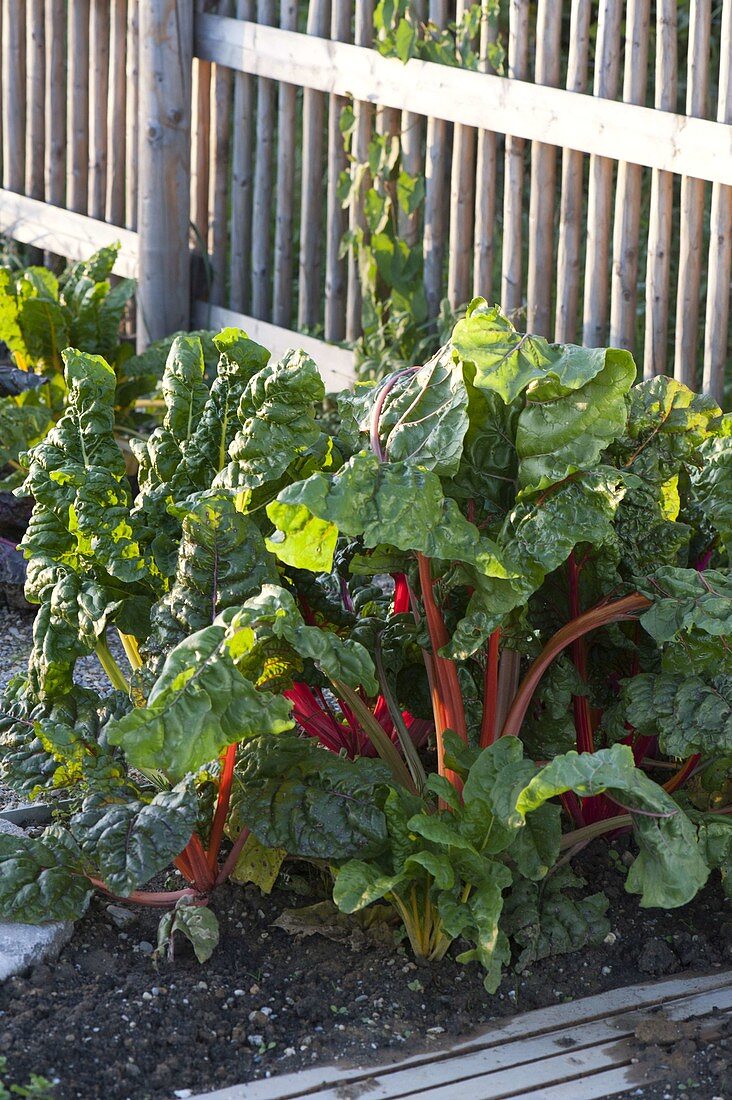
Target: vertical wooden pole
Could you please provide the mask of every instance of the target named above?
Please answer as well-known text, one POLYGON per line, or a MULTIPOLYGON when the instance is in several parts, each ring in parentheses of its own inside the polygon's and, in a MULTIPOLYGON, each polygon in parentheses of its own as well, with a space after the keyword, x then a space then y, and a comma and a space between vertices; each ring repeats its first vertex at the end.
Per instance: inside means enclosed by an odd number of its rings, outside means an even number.
POLYGON ((46 140, 45 187, 47 201, 54 205, 64 206, 66 191, 66 123, 67 97, 66 29, 67 9, 66 0, 46 0, 46 73, 47 83, 45 132, 46 140))
POLYGON ((45 114, 45 0, 30 0, 28 11, 27 54, 27 100, 28 106, 26 160, 27 175, 26 192, 32 198, 43 199, 45 190, 44 184, 45 114))
MULTIPOLYGON (((703 389, 721 403, 723 394, 725 367, 728 353, 730 300, 730 276, 732 268, 732 186, 714 183, 712 190, 704 349, 703 389)), ((724 0, 720 40, 722 44, 719 76, 717 120, 728 124, 732 123, 732 0, 724 0)))
MULTIPOLYGON (((248 74, 236 73, 234 77, 234 94, 232 148, 232 177, 229 288, 231 308, 239 312, 245 312, 249 301, 252 219, 253 144, 255 89, 255 79, 248 74)), ((254 0, 237 0, 236 14, 238 19, 250 21, 254 18, 255 6, 254 0)))
MULTIPOLYGON (((316 325, 321 317, 322 286, 321 281, 321 244, 323 233, 323 224, 321 212, 325 97, 323 93, 306 88, 303 94, 302 179, 299 268, 298 328, 316 325)), ((329 24, 329 0, 310 0, 308 11, 307 34, 326 38, 329 24)))
POLYGON ((125 204, 125 227, 132 229, 137 229, 138 161, 139 129, 139 0, 128 0, 127 40, 126 55, 126 123, 125 204))
POLYGON ((110 19, 109 0, 92 0, 90 19, 90 93, 89 101, 90 121, 89 204, 90 216, 104 220, 105 215, 107 173, 109 64, 110 50, 110 19))
MULTIPOLYGON (((473 296, 482 296, 491 301, 493 293, 493 272, 497 171, 497 134, 491 131, 479 130, 477 137, 474 249, 473 254, 473 296)), ((497 28, 494 20, 488 19, 485 2, 481 27, 479 70, 488 73, 494 71, 489 59, 489 52, 497 37, 497 28)))
MULTIPOLYGON (((404 171, 412 177, 417 177, 422 173, 424 165, 424 125, 422 116, 406 111, 402 113, 401 128, 401 164, 404 171)), ((419 239, 420 225, 420 211, 410 215, 401 210, 398 215, 399 235, 413 248, 419 239)), ((410 5, 413 17, 419 24, 425 21, 426 7, 425 0, 414 0, 410 5)))
MULTIPOLYGON (((296 86, 282 82, 278 91, 277 162, 277 174, 275 208, 275 244, 273 290, 273 320, 277 324, 288 328, 292 326, 293 287, 293 256, 295 156, 296 150, 296 99, 297 91, 296 86)), ((280 0, 280 28, 295 31, 297 24, 297 5, 295 0, 280 0)))
MULTIPOLYGON (((670 251, 672 230, 674 177, 672 173, 653 169, 652 174, 647 257, 645 304, 646 308, 643 371, 646 379, 665 372, 667 360, 668 324, 670 309, 670 251)), ((657 0, 656 19, 655 108, 664 111, 675 111, 677 86, 677 0, 657 0)))
POLYGON ((140 121, 139 188, 138 347, 142 349, 151 341, 188 326, 190 313, 189 217, 193 10, 192 0, 145 0, 140 6, 140 53, 139 98, 140 121))
MULTIPOLYGON (((230 136, 233 88, 233 71, 227 67, 216 64, 213 73, 213 115, 209 205, 211 220, 209 246, 212 278, 209 299, 216 305, 225 305, 225 293, 227 266, 229 178, 230 158, 230 136)), ((223 16, 231 16, 233 9, 230 0, 218 0, 217 13, 223 16)))
MULTIPOLYGON (((431 320, 437 317, 442 297, 444 257, 446 230, 444 213, 447 180, 446 167, 448 144, 448 123, 442 119, 428 118, 426 132, 425 161, 425 206, 423 243, 424 265, 424 284, 428 315, 431 320)), ((447 21, 447 0, 429 0, 429 20, 438 27, 443 27, 447 21)))
MULTIPOLYGON (((191 155, 193 159, 191 181, 191 202, 192 220, 200 240, 204 254, 208 257, 209 212, 210 138, 212 63, 195 58, 193 73, 192 114, 192 131, 193 137, 191 155)), ((195 0, 195 10, 202 12, 209 10, 210 4, 205 0, 195 0)))
MULTIPOLYGON (((601 346, 606 341, 609 316, 610 248, 614 162, 606 158, 594 154, 590 157, 587 211, 587 237, 585 271, 583 323, 583 343, 591 347, 601 346)), ((622 8, 621 0, 602 0, 599 11, 594 82, 594 96, 614 100, 618 91, 620 65, 620 31, 622 8)))
MULTIPOLYGON (((583 179, 584 155, 576 150, 564 149, 562 155, 562 175, 557 258, 557 289, 554 339, 559 342, 575 342, 577 335, 581 260, 584 234, 582 217, 583 207, 583 179)), ((570 36, 566 87, 570 91, 583 94, 586 90, 589 48, 590 6, 585 0, 572 0, 570 18, 570 36)))
MULTIPOLYGON (((533 140, 531 147, 531 172, 528 233, 529 237, 527 291, 527 331, 550 337, 551 330, 552 279, 547 275, 553 270, 554 226, 557 151, 555 147, 533 140)), ((562 0, 539 0, 537 10, 535 84, 557 87, 560 79, 562 0)))
MULTIPOLYGON (((697 354, 699 331, 700 293, 703 240, 703 222, 706 186, 704 181, 683 176, 681 181, 678 285, 676 311, 674 370, 675 377, 692 388, 697 389, 697 354)), ((687 71, 686 114, 706 118, 711 24, 711 0, 692 0, 690 14, 687 71)))
POLYGON ((68 127, 67 200, 71 210, 84 214, 88 212, 89 124, 89 32, 90 0, 69 0, 68 19, 68 77, 69 89, 68 127))
POLYGON ((2 54, 3 122, 3 152, 4 186, 10 190, 24 194, 26 169, 26 7, 25 0, 3 0, 2 54))
MULTIPOLYGON (((524 156, 525 141, 508 134, 505 141, 503 233, 501 290, 501 307, 509 314, 519 309, 522 303, 522 239, 524 156)), ((528 25, 529 5, 528 0, 510 0, 507 75, 513 79, 526 80, 528 73, 528 25)))
MULTIPOLYGON (((269 320, 271 305, 271 273, 272 269, 270 244, 275 123, 276 85, 272 79, 260 78, 257 83, 256 143, 252 222, 251 297, 253 315, 258 319, 269 320)), ((257 21, 262 24, 274 25, 275 21, 275 9, 274 0, 257 0, 257 21)))
MULTIPOLYGON (((452 166, 450 188, 450 216, 447 295, 451 306, 455 308, 466 302, 470 297, 474 223, 476 144, 476 130, 456 122, 453 133, 452 166)), ((468 5, 465 0, 457 0, 456 15, 458 25, 468 5)))
MULTIPOLYGON (((348 260, 348 288, 346 322, 346 339, 353 342, 357 339, 362 329, 362 301, 358 257, 350 250, 348 260)), ((372 124, 372 106, 365 102, 354 102, 354 130, 351 149, 354 165, 354 172, 358 171, 358 165, 366 162, 372 124)), ((366 47, 372 45, 373 29, 373 0, 356 0, 355 7, 354 38, 355 44, 366 47)), ((349 232, 356 233, 364 231, 366 224, 364 212, 364 202, 369 181, 363 177, 349 207, 349 232)))
MULTIPOLYGON (((610 344, 635 352, 637 316, 638 262, 643 166, 621 161, 618 165, 614 215, 610 321, 610 344)), ((647 83, 650 7, 650 0, 629 0, 626 16, 625 55, 623 90, 623 102, 645 105, 647 83)))
MULTIPOLYGON (((327 227, 325 294, 325 336, 327 340, 339 341, 344 339, 346 326, 347 265, 340 253, 342 239, 348 227, 348 212, 343 207, 338 195, 339 178, 347 169, 347 159, 340 127, 341 113, 347 102, 343 97, 331 95, 329 99, 327 170, 327 227)), ((350 37, 351 11, 351 0, 332 0, 331 39, 339 41, 348 41, 350 37)))
POLYGON ((124 223, 125 202, 126 128, 126 48, 127 26, 127 0, 112 0, 111 13, 110 48, 110 92, 108 102, 108 162, 106 212, 106 220, 121 227, 124 223))

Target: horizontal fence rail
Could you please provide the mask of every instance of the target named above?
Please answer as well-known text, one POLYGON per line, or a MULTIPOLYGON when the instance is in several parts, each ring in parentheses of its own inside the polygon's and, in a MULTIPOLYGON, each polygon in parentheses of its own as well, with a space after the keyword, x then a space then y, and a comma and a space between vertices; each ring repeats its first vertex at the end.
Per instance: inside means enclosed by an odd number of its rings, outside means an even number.
MULTIPOLYGON (((729 315, 732 254, 732 0, 542 0, 500 0, 498 20, 484 21, 474 43, 474 68, 383 56, 373 20, 373 0, 64 0, 0 0, 0 232, 34 249, 31 260, 56 255, 80 258, 101 245, 121 240, 117 273, 142 275, 136 306, 139 343, 183 325, 237 323, 278 350, 302 342, 337 385, 354 375, 353 353, 323 341, 355 341, 361 333, 363 301, 357 260, 343 240, 346 230, 369 233, 366 205, 371 175, 363 168, 372 138, 397 141, 403 170, 424 179, 424 201, 410 215, 399 215, 399 234, 418 255, 431 317, 444 297, 455 310, 476 293, 500 303, 518 323, 552 339, 627 347, 646 377, 666 372, 721 399, 730 362, 729 315), (354 112, 350 156, 340 134, 343 108, 354 112), (355 183, 344 202, 343 182, 355 183)), ((469 8, 466 0, 415 0, 410 12, 440 34, 469 8)))
POLYGON ((732 127, 706 120, 478 72, 412 59, 405 63, 363 47, 210 14, 201 14, 196 21, 194 46, 197 57, 251 75, 451 122, 620 160, 732 186, 732 127))

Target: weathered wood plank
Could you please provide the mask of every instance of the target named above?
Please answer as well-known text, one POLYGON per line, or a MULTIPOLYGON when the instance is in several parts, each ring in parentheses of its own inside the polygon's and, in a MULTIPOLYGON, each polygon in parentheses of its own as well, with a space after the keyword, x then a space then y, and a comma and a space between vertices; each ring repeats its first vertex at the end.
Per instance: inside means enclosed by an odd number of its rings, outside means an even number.
POLYGON ((67 164, 67 200, 70 208, 79 213, 88 213, 89 115, 89 34, 90 0, 69 0, 68 31, 68 131, 67 143, 69 154, 67 164))
POLYGON ((137 229, 137 189, 139 122, 138 96, 139 82, 139 0, 128 0, 128 14, 126 60, 126 124, 125 193, 125 226, 130 229, 137 229))
POLYGON ((26 193, 34 198, 43 199, 45 191, 44 151, 46 142, 45 127, 45 92, 46 88, 45 69, 45 0, 29 0, 27 36, 27 124, 26 147, 26 193))
POLYGON ((138 347, 142 350, 152 341, 174 331, 188 327, 190 287, 189 219, 192 49, 193 15, 191 0, 145 0, 140 6, 140 51, 139 106, 140 113, 139 186, 138 319, 137 333, 138 347))
POLYGON ((348 43, 330 43, 310 36, 204 14, 197 18, 196 47, 198 55, 241 70, 333 94, 351 94, 360 99, 447 120, 600 155, 617 160, 624 159, 668 171, 732 184, 732 129, 728 125, 614 101, 581 96, 560 88, 539 88, 520 79, 511 79, 413 59, 406 64, 348 43))
MULTIPOLYGON (((496 132, 481 129, 477 135, 475 186, 475 226, 473 256, 473 295, 493 300, 493 278, 494 244, 496 232, 496 203, 498 142, 496 132)), ((479 69, 483 72, 494 72, 490 61, 490 50, 497 38, 497 21, 485 9, 488 5, 484 4, 484 14, 481 29, 479 69)))
MULTIPOLYGON (((631 1019, 640 1011, 662 1006, 665 1014, 678 1019, 686 1018, 690 1003, 697 1001, 700 1011, 707 1012, 717 1002, 729 1005, 732 994, 732 971, 693 978, 680 978, 614 990, 594 996, 530 1012, 496 1024, 479 1035, 455 1045, 449 1050, 430 1050, 399 1062, 379 1067, 350 1069, 334 1066, 316 1067, 265 1081, 254 1082, 206 1094, 192 1100, 295 1100, 306 1095, 314 1100, 346 1095, 345 1085, 355 1092, 362 1085, 369 1089, 363 1094, 376 1097, 379 1084, 407 1071, 412 1073, 431 1065, 440 1066, 480 1052, 496 1052, 510 1044, 519 1049, 522 1040, 572 1033, 573 1028, 600 1023, 613 1027, 613 1034, 619 1037, 628 1033, 631 1019)), ((542 1092, 535 1095, 535 1100, 545 1100, 542 1092)), ((563 1100, 558 1092, 551 1100, 563 1100)), ((475 1081, 470 1081, 467 1087, 472 1089, 475 1081)))
POLYGON ((275 359, 281 357, 289 348, 301 348, 314 359, 328 389, 335 391, 352 385, 354 378, 354 360, 352 352, 259 319, 215 306, 199 300, 194 304, 192 322, 195 327, 218 329, 229 326, 244 329, 250 337, 269 349, 275 359))
MULTIPOLYGON (((356 179, 359 165, 366 163, 373 122, 373 109, 371 104, 363 101, 354 101, 354 128, 351 151, 352 161, 352 179, 356 179)), ((350 249, 348 259, 348 280, 346 322, 346 339, 351 342, 357 340, 362 331, 362 297, 357 255, 350 249)), ((371 45, 373 33, 373 0, 356 0, 354 16, 354 39, 356 46, 365 48, 371 45)), ((350 203, 348 213, 350 232, 355 233, 365 228, 364 198, 369 185, 368 175, 364 174, 359 179, 350 203)))
MULTIPOLYGON (((224 304, 227 274, 227 251, 229 239, 229 220, 230 138, 234 73, 225 66, 215 65, 213 73, 211 163, 209 181, 209 209, 212 214, 209 235, 210 269, 211 275, 210 298, 218 304, 224 304)), ((218 0, 218 11, 227 16, 233 9, 232 0, 218 0)))
MULTIPOLYGON (((450 200, 447 297, 453 310, 470 299, 472 257, 475 224, 476 130, 461 124, 455 124, 453 133, 450 187, 450 200)), ((457 0, 456 18, 458 26, 468 6, 467 0, 457 0)))
POLYGON ((98 249, 119 242, 121 247, 114 270, 116 274, 133 277, 137 276, 138 258, 138 238, 137 233, 98 221, 87 216, 5 190, 0 190, 0 232, 6 233, 19 241, 74 260, 88 259, 98 249))
POLYGON ((88 207, 91 217, 104 220, 106 208, 107 173, 108 161, 108 103, 110 47, 110 11, 109 0, 92 0, 90 13, 89 38, 90 69, 89 74, 89 131, 88 207))

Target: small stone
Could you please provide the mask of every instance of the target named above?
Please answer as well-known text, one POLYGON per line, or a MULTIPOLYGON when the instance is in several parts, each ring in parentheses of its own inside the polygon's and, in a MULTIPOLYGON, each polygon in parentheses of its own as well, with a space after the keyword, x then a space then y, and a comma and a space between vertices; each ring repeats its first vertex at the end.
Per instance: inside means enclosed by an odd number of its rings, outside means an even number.
POLYGON ((272 1008, 268 1006, 261 1006, 259 1012, 266 1017, 272 1016, 273 1012, 272 1008))
POLYGON ((262 1035, 256 1034, 251 1034, 247 1036, 248 1043, 253 1047, 259 1048, 263 1045, 264 1039, 262 1035))
POLYGON ((173 1095, 179 1100, 188 1100, 193 1094, 191 1089, 182 1089, 174 1091, 173 1095))
POLYGON ((601 971, 602 975, 607 976, 611 974, 612 970, 613 969, 609 966, 602 966, 601 971))
POLYGON ((256 1010, 249 1013, 248 1018, 249 1022, 259 1027, 265 1027, 269 1022, 268 1016, 261 1012, 256 1010))
POLYGON ((641 949, 637 965, 642 972, 653 976, 662 976, 678 970, 678 961, 677 957, 669 945, 662 939, 654 937, 645 941, 641 949))
POLYGON ((245 996, 245 991, 242 989, 235 989, 232 994, 236 997, 240 997, 245 996))
POLYGON ((604 938, 603 943, 607 945, 613 945, 617 940, 617 935, 611 931, 604 938))
POLYGON ((113 924, 118 928, 122 930, 126 930, 136 924, 138 919, 137 915, 129 909, 121 906, 111 904, 106 907, 106 912, 113 924))
POLYGON ((440 1034, 444 1033, 445 1029, 441 1026, 432 1027, 427 1029, 427 1034, 433 1035, 440 1034))
POLYGON ((290 1057, 294 1056, 296 1052, 294 1047, 287 1047, 283 1053, 283 1057, 290 1057))
POLYGON ((142 1000, 147 1001, 151 1001, 153 998, 153 994, 147 991, 145 991, 142 995, 142 1000))
POLYGON ((138 943, 138 951, 143 954, 152 954, 154 950, 154 946, 149 942, 143 940, 138 943))
POLYGON ((259 985, 255 983, 250 987, 249 992, 251 995, 255 995, 259 993, 260 989, 259 985))

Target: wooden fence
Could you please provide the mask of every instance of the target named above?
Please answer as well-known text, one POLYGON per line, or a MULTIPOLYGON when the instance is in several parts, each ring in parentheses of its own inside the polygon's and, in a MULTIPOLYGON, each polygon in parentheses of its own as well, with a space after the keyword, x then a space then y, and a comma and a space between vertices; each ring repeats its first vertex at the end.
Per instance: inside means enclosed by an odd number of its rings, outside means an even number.
MULTIPOLYGON (((338 199, 338 178, 348 167, 338 122, 345 103, 355 104, 354 152, 362 160, 372 131, 399 133, 404 167, 426 178, 425 204, 401 229, 412 246, 423 249, 425 293, 433 313, 445 295, 454 307, 479 293, 519 315, 518 323, 554 339, 630 347, 647 377, 665 372, 721 398, 730 349, 728 333, 732 236, 732 0, 502 0, 498 31, 507 54, 503 73, 490 72, 486 21, 476 70, 383 56, 373 45, 373 0, 2 0, 2 175, 0 231, 51 252, 76 257, 111 239, 123 242, 118 270, 139 275, 138 326, 140 343, 178 328, 236 322, 277 351, 309 334, 306 344, 335 385, 352 374, 352 353, 334 344, 357 339, 362 318, 356 262, 340 249, 344 231, 364 225, 363 186, 346 210, 338 199), (191 297, 191 247, 205 262, 191 297)), ((418 0, 413 12, 442 27, 464 11, 464 0, 418 0)))

